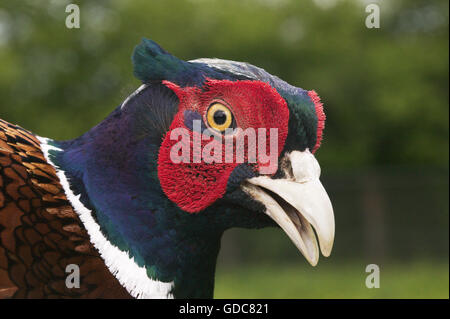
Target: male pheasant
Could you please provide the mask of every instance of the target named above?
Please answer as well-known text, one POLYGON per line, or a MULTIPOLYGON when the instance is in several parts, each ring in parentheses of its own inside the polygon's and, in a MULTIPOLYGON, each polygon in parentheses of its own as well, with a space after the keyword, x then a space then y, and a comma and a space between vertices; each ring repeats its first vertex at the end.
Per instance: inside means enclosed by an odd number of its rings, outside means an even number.
POLYGON ((102 122, 80 137, 67 141, 57 141, 41 137, 8 122, 0 120, 0 298, 209 298, 213 296, 215 267, 222 234, 231 227, 257 228, 278 225, 283 229, 310 264, 317 265, 320 248, 324 256, 330 255, 334 238, 334 217, 331 203, 319 180, 320 168, 313 154, 321 144, 325 119, 322 103, 315 91, 307 91, 293 86, 259 68, 246 63, 215 59, 181 60, 165 51, 153 41, 144 39, 133 53, 134 75, 144 83, 102 122), (71 269, 78 269, 79 287, 67 284, 71 269))

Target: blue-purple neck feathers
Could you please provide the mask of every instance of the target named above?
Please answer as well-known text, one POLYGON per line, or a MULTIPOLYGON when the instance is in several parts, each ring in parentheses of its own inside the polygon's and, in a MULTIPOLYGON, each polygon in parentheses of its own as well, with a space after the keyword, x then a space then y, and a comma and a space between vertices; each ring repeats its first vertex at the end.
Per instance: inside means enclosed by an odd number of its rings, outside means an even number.
POLYGON ((205 227, 209 221, 201 216, 192 216, 178 209, 162 192, 157 175, 157 161, 159 146, 163 136, 167 131, 178 106, 178 100, 173 92, 160 83, 153 83, 141 90, 110 114, 105 120, 85 134, 74 140, 53 143, 63 152, 54 152, 50 154, 52 160, 65 174, 75 195, 81 194, 80 201, 92 212, 104 235, 111 243, 134 258, 139 267, 145 266, 149 277, 166 282, 175 281, 175 291, 179 296, 189 296, 208 297, 212 296, 215 264, 223 228, 205 227), (182 284, 188 277, 194 280, 197 275, 198 286, 182 284), (197 236, 199 228, 204 236, 197 236), (201 261, 201 265, 196 265, 195 260, 201 261))

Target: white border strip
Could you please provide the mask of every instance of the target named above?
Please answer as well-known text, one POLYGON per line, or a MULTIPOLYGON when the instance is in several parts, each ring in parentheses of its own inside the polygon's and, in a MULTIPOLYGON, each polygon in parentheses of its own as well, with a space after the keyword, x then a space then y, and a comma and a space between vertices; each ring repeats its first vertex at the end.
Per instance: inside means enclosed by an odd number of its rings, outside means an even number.
POLYGON ((61 149, 48 144, 49 139, 40 137, 37 137, 41 143, 41 148, 47 161, 54 167, 61 184, 69 201, 80 218, 90 237, 91 242, 100 254, 110 272, 117 278, 120 283, 133 297, 141 299, 173 299, 171 292, 174 285, 173 282, 166 283, 150 279, 147 275, 146 268, 138 266, 134 260, 129 257, 128 253, 111 244, 103 234, 92 216, 91 211, 82 204, 80 200, 80 195, 75 195, 72 191, 64 172, 57 167, 50 159, 48 154, 49 150, 62 151, 61 149))
POLYGON ((121 109, 123 109, 130 100, 139 93, 143 90, 148 86, 147 84, 143 84, 130 95, 125 99, 121 106, 121 109))

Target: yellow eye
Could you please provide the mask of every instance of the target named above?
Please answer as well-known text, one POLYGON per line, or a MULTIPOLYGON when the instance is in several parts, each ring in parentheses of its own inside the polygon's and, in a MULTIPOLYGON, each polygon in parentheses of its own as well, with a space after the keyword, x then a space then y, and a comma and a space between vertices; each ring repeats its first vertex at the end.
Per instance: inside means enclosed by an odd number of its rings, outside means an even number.
POLYGON ((209 108, 207 112, 207 117, 208 125, 212 128, 218 131, 223 132, 232 125, 233 121, 233 117, 231 112, 228 107, 222 104, 218 103, 213 103, 209 108))

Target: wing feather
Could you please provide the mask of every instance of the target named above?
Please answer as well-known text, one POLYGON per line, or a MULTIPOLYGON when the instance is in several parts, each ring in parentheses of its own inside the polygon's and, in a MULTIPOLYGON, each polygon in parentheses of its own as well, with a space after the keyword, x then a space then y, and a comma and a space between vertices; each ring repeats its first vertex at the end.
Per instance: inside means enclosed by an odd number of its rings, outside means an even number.
POLYGON ((87 232, 67 199, 54 169, 46 160, 41 149, 39 140, 32 133, 0 119, 0 298, 94 298, 126 298, 130 296, 109 271, 95 248, 91 245, 87 232), (68 264, 77 264, 80 269, 80 288, 67 288, 65 284, 67 274, 65 270, 68 264))

